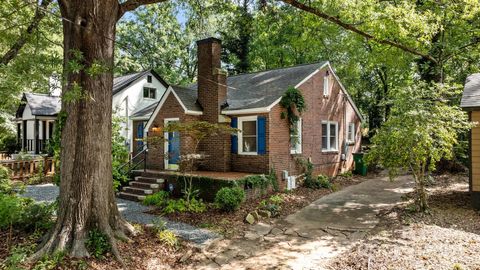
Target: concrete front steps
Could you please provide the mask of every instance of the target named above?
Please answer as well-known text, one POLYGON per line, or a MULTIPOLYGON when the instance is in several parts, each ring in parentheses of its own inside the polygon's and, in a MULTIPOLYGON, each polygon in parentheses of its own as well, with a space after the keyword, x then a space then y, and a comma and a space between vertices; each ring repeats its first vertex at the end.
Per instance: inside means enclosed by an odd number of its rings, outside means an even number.
POLYGON ((135 201, 143 201, 147 195, 150 195, 164 189, 165 180, 161 178, 146 177, 140 176, 136 176, 134 181, 129 182, 129 186, 122 187, 122 191, 117 194, 118 197, 123 199, 135 201))

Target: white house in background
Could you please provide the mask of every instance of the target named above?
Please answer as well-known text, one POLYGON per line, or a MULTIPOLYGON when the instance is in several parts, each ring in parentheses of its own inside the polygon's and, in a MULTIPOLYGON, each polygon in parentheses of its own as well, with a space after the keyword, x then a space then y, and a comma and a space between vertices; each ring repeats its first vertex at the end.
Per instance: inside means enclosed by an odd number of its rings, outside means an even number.
MULTIPOLYGON (((162 97, 169 85, 153 70, 147 70, 142 72, 127 75, 114 78, 112 107, 115 115, 122 118, 122 134, 130 151, 133 151, 134 144, 132 140, 132 120, 137 119, 151 116, 144 113, 156 105, 162 97)), ((16 115, 17 137, 19 148, 23 151, 35 154, 40 154, 45 150, 47 141, 53 136, 54 124, 57 116, 61 109, 61 100, 58 95, 52 94, 24 93, 16 115)), ((143 128, 141 137, 143 137, 143 128)))

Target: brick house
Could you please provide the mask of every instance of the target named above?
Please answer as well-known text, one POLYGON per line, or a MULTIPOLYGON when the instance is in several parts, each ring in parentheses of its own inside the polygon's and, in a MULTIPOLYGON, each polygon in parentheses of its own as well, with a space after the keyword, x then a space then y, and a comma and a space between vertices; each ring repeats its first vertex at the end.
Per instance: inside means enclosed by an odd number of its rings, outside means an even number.
MULTIPOLYGON (((273 168, 279 179, 285 180, 286 176, 295 176, 301 173, 296 158, 300 157, 311 160, 315 167, 315 173, 322 173, 331 176, 351 169, 353 165, 352 153, 359 151, 361 139, 361 124, 362 118, 359 111, 328 62, 322 62, 252 73, 229 76, 221 68, 221 41, 214 38, 208 38, 197 42, 198 50, 198 75, 197 84, 186 87, 170 85, 154 110, 148 121, 134 121, 134 127, 145 127, 145 136, 153 136, 170 121, 190 121, 199 120, 228 125, 242 130, 237 136, 226 135, 208 138, 199 146, 199 150, 207 155, 207 159, 198 170, 225 172, 267 173, 273 168), (280 117, 284 110, 279 103, 283 94, 291 86, 300 90, 306 100, 307 108, 297 125, 298 138, 292 140, 287 120, 280 117), (293 140, 299 143, 290 144, 293 140)), ((147 168, 153 170, 163 170, 176 169, 179 154, 188 150, 189 142, 177 134, 164 134, 170 138, 167 142, 148 146, 147 168)), ((279 181, 282 186, 286 186, 286 181, 279 181)))

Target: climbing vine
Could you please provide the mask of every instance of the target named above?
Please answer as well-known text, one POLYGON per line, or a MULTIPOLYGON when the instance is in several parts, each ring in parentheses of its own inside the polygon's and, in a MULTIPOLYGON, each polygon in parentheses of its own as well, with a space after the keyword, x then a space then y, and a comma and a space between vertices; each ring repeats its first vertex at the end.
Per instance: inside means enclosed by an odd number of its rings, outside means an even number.
POLYGON ((306 104, 304 98, 302 94, 298 89, 293 87, 289 87, 282 97, 280 103, 281 106, 287 110, 281 113, 281 118, 283 119, 287 118, 289 123, 289 128, 291 133, 296 135, 297 131, 295 127, 296 122, 299 120, 299 116, 306 110, 306 104), (296 114, 297 111, 299 115, 296 114))

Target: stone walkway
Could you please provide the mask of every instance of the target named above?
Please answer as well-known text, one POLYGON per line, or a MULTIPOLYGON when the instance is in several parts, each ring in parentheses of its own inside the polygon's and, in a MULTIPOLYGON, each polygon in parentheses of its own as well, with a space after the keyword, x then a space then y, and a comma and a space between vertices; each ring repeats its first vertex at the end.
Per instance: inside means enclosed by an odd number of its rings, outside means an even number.
MULTIPOLYGON (((121 199, 117 199, 117 205, 121 213, 128 221, 143 224, 152 224, 155 219, 160 218, 166 222, 166 227, 182 238, 192 242, 200 247, 202 247, 210 243, 215 240, 220 238, 220 235, 205 229, 200 229, 184 223, 174 222, 167 219, 146 213, 150 208, 139 203, 121 199)), ((43 184, 41 185, 33 185, 27 186, 25 192, 21 196, 32 198, 39 202, 54 202, 58 196, 59 191, 58 187, 52 184, 43 184)))
POLYGON ((402 176, 392 182, 385 177, 372 179, 331 194, 321 198, 308 206, 282 220, 270 223, 261 223, 251 226, 244 236, 237 239, 217 241, 202 253, 194 255, 191 259, 193 262, 189 269, 323 269, 329 259, 334 257, 365 237, 379 222, 378 212, 391 208, 402 201, 402 195, 413 190, 413 182, 410 176, 402 176))

